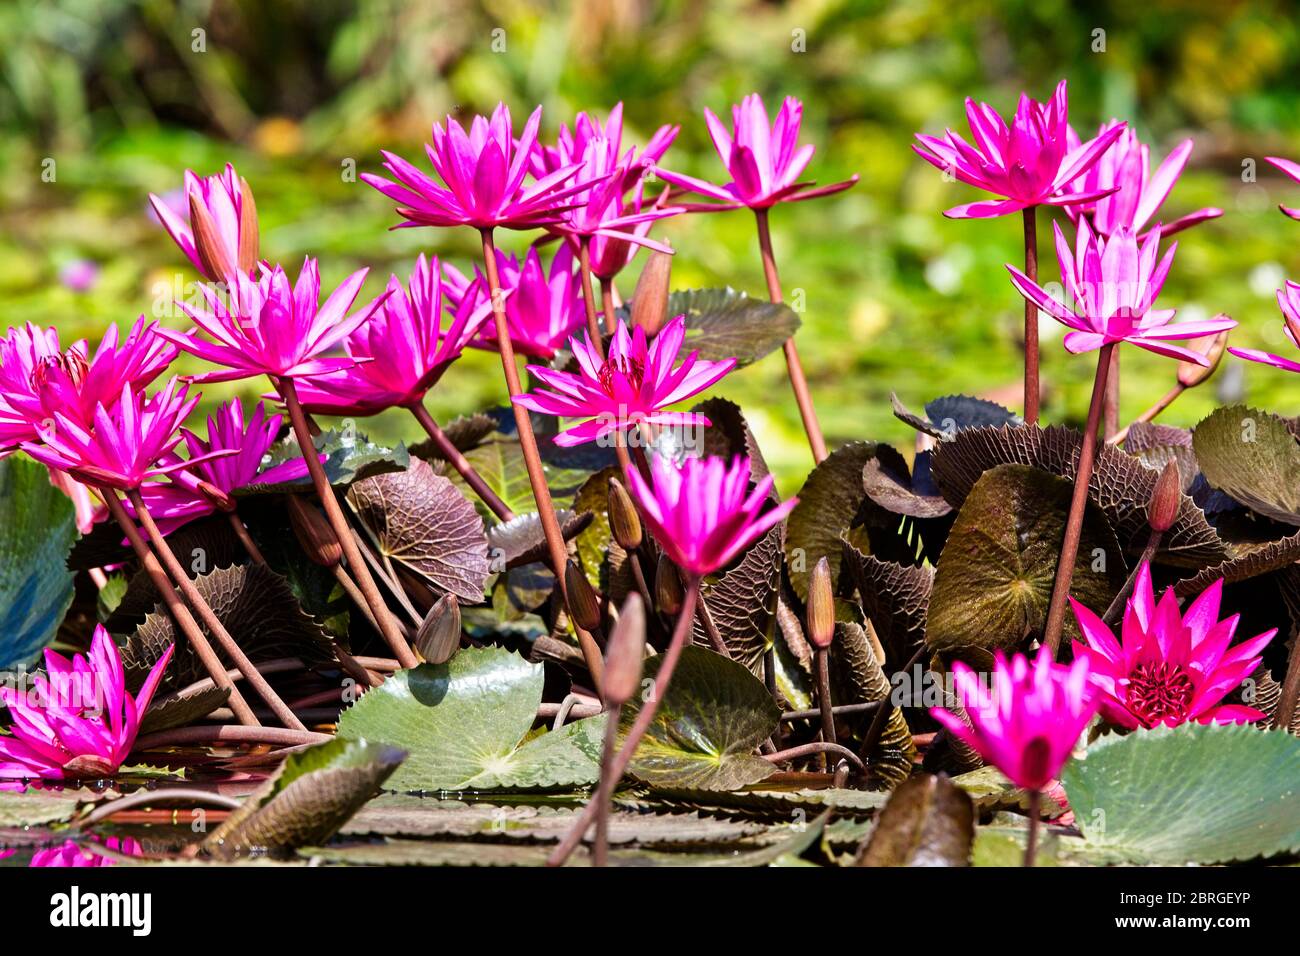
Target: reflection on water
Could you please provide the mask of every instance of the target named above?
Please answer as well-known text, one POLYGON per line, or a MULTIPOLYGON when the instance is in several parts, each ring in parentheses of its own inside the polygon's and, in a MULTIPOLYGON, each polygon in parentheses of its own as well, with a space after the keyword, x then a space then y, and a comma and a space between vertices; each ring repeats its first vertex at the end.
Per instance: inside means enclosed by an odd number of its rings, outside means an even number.
MULTIPOLYGON (((111 866, 117 861, 111 856, 95 852, 90 846, 99 846, 113 854, 127 856, 141 856, 143 852, 139 842, 130 838, 88 836, 81 841, 68 839, 59 846, 40 849, 33 852, 28 867, 94 867, 111 866)), ((0 850, 0 860, 5 860, 16 855, 19 851, 15 849, 0 850)))

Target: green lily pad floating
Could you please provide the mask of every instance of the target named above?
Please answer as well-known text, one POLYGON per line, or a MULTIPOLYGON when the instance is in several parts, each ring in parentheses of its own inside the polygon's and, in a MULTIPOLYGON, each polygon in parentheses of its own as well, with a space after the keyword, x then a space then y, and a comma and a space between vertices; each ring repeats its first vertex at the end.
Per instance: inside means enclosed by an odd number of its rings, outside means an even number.
MULTIPOLYGON (((937 566, 926 622, 926 639, 932 649, 949 652, 973 646, 990 650, 1015 648, 1042 630, 1054 582, 1072 492, 1070 482, 1032 466, 1007 464, 994 467, 978 480, 963 503, 937 566)), ((1123 583, 1125 571, 1119 547, 1102 511, 1090 502, 1085 511, 1082 533, 1070 594, 1090 609, 1103 611, 1123 583)), ((1075 627, 1073 620, 1066 620, 1067 629, 1075 627)))
POLYGON ((77 533, 73 505, 68 497, 51 485, 47 469, 25 458, 12 456, 0 461, 0 669, 26 665, 52 640, 73 597, 73 575, 65 565, 77 533))
MULTIPOLYGON (((63 791, 30 788, 24 791, 0 791, 0 829, 33 827, 67 821, 74 816, 80 803, 84 800, 93 800, 96 795, 86 791, 71 790, 63 791)), ((0 846, 4 845, 4 840, 0 837, 0 846)))
POLYGON ((501 648, 466 648, 446 663, 401 671, 365 696, 340 716, 339 735, 386 742, 409 751, 409 756, 389 781, 388 788, 403 791, 466 791, 555 790, 590 785, 596 781, 604 718, 589 718, 523 742, 534 721, 543 690, 543 667, 501 648))
POLYGON ((728 287, 673 291, 669 296, 667 314, 669 320, 681 314, 687 318, 684 351, 698 350, 701 359, 714 361, 736 358, 739 368, 751 363, 781 347, 800 327, 800 318, 789 305, 756 298, 728 287))
POLYGON ((1222 863, 1267 857, 1300 850, 1300 739, 1281 731, 1265 732, 1248 725, 1206 726, 1192 724, 1102 737, 1089 746, 1086 757, 1068 764, 1061 778, 1084 836, 1091 845, 1163 864, 1222 863))
MULTIPOLYGON (((775 766, 752 752, 775 731, 781 713, 766 689, 743 665, 701 647, 685 646, 666 693, 630 764, 629 773, 655 787, 707 790, 734 790, 757 783, 774 773, 775 766)), ((620 721, 620 739, 625 739, 643 703, 636 697, 623 708, 620 721)), ((662 660, 658 657, 646 661, 645 672, 651 693, 662 660)))
POLYGON ((1198 463, 1210 484, 1260 514, 1291 525, 1300 525, 1300 445, 1281 417, 1241 405, 1218 408, 1196 427, 1193 434, 1193 445, 1198 463))

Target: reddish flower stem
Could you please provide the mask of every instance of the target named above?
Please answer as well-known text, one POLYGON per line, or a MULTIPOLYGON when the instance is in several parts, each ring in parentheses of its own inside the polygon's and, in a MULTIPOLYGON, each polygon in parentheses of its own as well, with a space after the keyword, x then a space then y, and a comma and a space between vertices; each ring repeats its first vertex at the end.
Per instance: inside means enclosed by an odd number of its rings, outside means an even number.
POLYGON ((1102 429, 1103 440, 1109 444, 1119 429, 1120 381, 1120 353, 1118 349, 1112 352, 1110 368, 1108 372, 1107 384, 1104 403, 1102 429))
MULTIPOLYGON (((859 753, 864 763, 869 762, 894 709, 892 694, 886 696, 879 704, 862 742, 859 753)), ((901 669, 901 673, 909 673, 926 655, 928 648, 923 642, 901 669)))
POLYGON ((861 773, 867 772, 865 766, 859 757, 846 747, 833 743, 821 741, 817 741, 769 754, 764 754, 763 759, 773 763, 797 759, 815 754, 825 755, 832 754, 851 764, 861 773))
MULTIPOLYGON (((837 743, 830 684, 829 664, 829 648, 817 648, 815 654, 815 663, 818 686, 818 703, 820 712, 822 741, 833 745, 837 743)), ((822 753, 820 759, 822 770, 828 770, 826 754, 822 753)))
MULTIPOLYGON (((521 450, 550 554, 552 569, 556 577, 556 585, 568 606, 567 592, 564 581, 568 552, 551 498, 528 410, 513 402, 513 398, 523 393, 516 363, 501 292, 492 229, 483 229, 481 233, 484 260, 496 328, 498 347, 517 428, 521 450)), ((594 638, 574 622, 574 627, 586 666, 598 693, 603 686, 603 658, 594 638)))
POLYGON ((1030 790, 1028 812, 1029 820, 1027 838, 1023 864, 1026 868, 1035 866, 1041 810, 1041 792, 1037 790, 1030 790))
MULTIPOLYGON (((827 451, 793 335, 783 344, 788 374, 815 462, 819 463, 827 457, 827 451)), ((760 252, 770 299, 774 303, 783 303, 783 295, 771 241, 767 209, 755 209, 760 252)))
POLYGON ((184 598, 245 678, 285 727, 301 731, 306 728, 260 673, 197 589, 155 523, 139 490, 130 490, 127 495, 154 551, 184 598))
POLYGON ((614 787, 606 782, 613 779, 612 766, 616 754, 619 722, 619 713, 611 709, 607 714, 602 750, 600 784, 595 798, 598 802, 595 839, 593 850, 593 862, 595 866, 602 867, 608 864, 608 839, 609 821, 614 787))
POLYGON ((579 260, 582 291, 588 331, 594 348, 599 355, 604 356, 603 340, 597 316, 590 260, 590 238, 585 236, 580 239, 580 251, 579 260))
POLYGON ((711 614, 703 593, 698 596, 696 614, 714 651, 727 659, 732 659, 730 652, 711 614))
MULTIPOLYGON (((546 860, 547 866, 561 866, 576 848, 627 768, 639 744, 653 721, 660 703, 667 693, 674 670, 691 633, 691 625, 700 588, 699 578, 692 578, 687 584, 682 606, 671 638, 655 677, 653 694, 644 702, 617 755, 612 758, 602 774, 596 795, 587 804, 579 818, 562 841, 546 860)), ((612 713, 609 719, 618 719, 612 713)))
MULTIPOLYGON (((1040 393, 1038 316, 1038 306, 1026 298, 1024 305, 1024 341, 1025 355, 1024 378, 1024 421, 1028 424, 1036 424, 1039 417, 1040 393)), ((1025 275, 1033 282, 1037 282, 1038 270, 1036 227, 1036 206, 1030 206, 1022 210, 1025 258, 1025 275)))
POLYGON ((1044 642, 1054 656, 1058 653, 1066 605, 1081 535, 1084 513, 1088 498, 1088 489, 1097 455, 1098 431, 1110 362, 1110 357, 1116 346, 1112 343, 1101 347, 1090 405, 1083 435, 1071 503, 1044 631, 1044 642))
POLYGON ((267 564, 264 556, 252 538, 242 520, 236 511, 227 512, 227 517, 237 537, 252 560, 256 563, 262 565, 267 564))
POLYGON ((601 277, 601 299, 605 322, 606 332, 612 335, 617 327, 617 321, 613 279, 606 277, 601 277))
POLYGON ((311 433, 292 378, 286 377, 275 381, 286 407, 298 442, 314 484, 317 495, 344 553, 344 557, 379 627, 380 633, 404 668, 412 668, 418 665, 418 660, 403 636, 360 553, 343 512, 316 453, 311 433))
POLYGON ((230 693, 228 701, 232 711, 241 724, 257 727, 259 722, 246 701, 234 685, 228 673, 181 598, 172 585, 166 572, 143 539, 114 490, 107 488, 97 488, 112 515, 124 532, 144 569, 159 592, 173 619, 184 634, 216 686, 228 689, 230 693))
POLYGON ((1300 637, 1294 641, 1289 657, 1288 664, 1282 687, 1281 695, 1275 715, 1273 727, 1289 731, 1297 710, 1297 703, 1300 696, 1300 637))
POLYGON ((281 746, 296 746, 330 742, 334 735, 285 728, 253 727, 231 725, 216 726, 190 726, 161 731, 140 737, 133 748, 133 752, 168 746, 191 744, 236 743, 263 743, 281 746))
POLYGON ((439 426, 421 402, 408 406, 410 411, 423 428, 438 449, 479 497, 502 522, 511 521, 516 515, 481 477, 461 451, 455 446, 439 426))

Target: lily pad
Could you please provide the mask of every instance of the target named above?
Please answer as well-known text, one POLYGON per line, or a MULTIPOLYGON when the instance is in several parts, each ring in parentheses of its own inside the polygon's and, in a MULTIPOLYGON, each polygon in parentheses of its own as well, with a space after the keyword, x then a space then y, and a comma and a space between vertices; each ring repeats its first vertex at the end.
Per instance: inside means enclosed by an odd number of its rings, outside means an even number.
POLYGON ((703 414, 709 418, 711 425, 703 431, 703 456, 723 457, 728 460, 738 455, 750 458, 751 477, 756 481, 769 474, 769 469, 755 438, 739 406, 723 397, 714 397, 693 406, 691 412, 703 414))
MULTIPOLYGON (((331 429, 315 436, 313 440, 317 454, 325 454, 324 470, 331 486, 344 486, 375 475, 404 470, 410 463, 410 456, 403 444, 389 448, 370 441, 364 434, 351 430, 342 431, 331 429)), ((310 475, 305 474, 297 480, 267 483, 255 481, 236 490, 236 498, 278 493, 309 493, 314 487, 310 475)), ((271 448, 266 468, 302 457, 301 448, 291 435, 271 448)))
POLYGON ((860 596, 863 610, 870 620, 890 657, 900 666, 924 640, 927 615, 934 579, 934 569, 927 566, 906 565, 883 561, 863 552, 846 540, 844 554, 847 568, 860 596))
MULTIPOLYGON (((1041 633, 1052 591, 1072 492, 1071 483, 1039 469, 1022 465, 1000 465, 982 476, 965 499, 937 567, 927 617, 926 640, 934 650, 951 651, 973 646, 989 650, 1019 648, 1030 638, 1041 633)), ((1081 538, 1070 594, 1090 609, 1104 610, 1123 583, 1126 571, 1118 547, 1101 510, 1090 502, 1085 511, 1081 538)))
POLYGON ((382 555, 418 574, 444 593, 450 593, 471 604, 482 601, 485 582, 489 574, 488 545, 483 523, 475 507, 447 478, 437 475, 427 463, 417 457, 406 470, 358 480, 348 491, 347 500, 375 540, 382 555))
POLYGON ((789 306, 751 297, 730 287, 674 291, 669 295, 667 316, 686 315, 686 333, 684 349, 698 350, 701 358, 715 362, 735 357, 739 367, 752 363, 781 347, 801 327, 799 317, 789 306))
MULTIPOLYGON (((629 773, 652 786, 714 790, 733 790, 762 781, 776 770, 773 764, 754 755, 754 750, 775 731, 781 713, 764 686, 741 664, 694 645, 684 648, 667 691, 630 764, 629 773)), ((625 738, 643 703, 637 697, 624 706, 620 721, 620 740, 625 738)), ((656 656, 645 662, 645 678, 651 681, 651 693, 662 659, 656 656)))
POLYGON ((1292 525, 1300 525, 1300 445, 1284 420, 1278 416, 1241 405, 1218 408, 1196 427, 1193 434, 1193 446, 1202 471, 1210 483, 1259 514, 1292 525))
POLYGON ((525 742, 543 692, 543 668, 499 647, 465 648, 446 663, 400 671, 340 715, 339 734, 385 741, 409 750, 408 758, 389 783, 392 789, 407 791, 553 789, 590 784, 597 779, 601 729, 600 718, 590 718, 525 742))
MULTIPOLYGON (((709 576, 703 583, 702 594, 712 618, 732 658, 743 664, 753 673, 759 673, 764 652, 770 644, 770 634, 774 623, 781 570, 782 528, 779 524, 748 548, 739 562, 723 573, 709 576)), ((694 622, 694 641, 707 646, 708 638, 698 616, 694 622)))
POLYGON ((1264 732, 1248 725, 1187 725, 1103 736, 1088 747, 1086 758, 1068 763, 1061 778, 1087 842, 1164 864, 1227 863, 1300 851, 1300 739, 1281 731, 1264 732))
POLYGON ((802 601, 807 599, 808 576, 820 558, 827 557, 833 581, 838 579, 842 555, 841 536, 849 529, 866 498, 862 480, 864 465, 876 455, 877 445, 867 442, 852 442, 837 449, 814 468, 798 494, 799 501, 788 517, 785 546, 790 583, 802 601))
POLYGON ((21 456, 11 456, 0 461, 0 669, 26 665, 49 644, 73 599, 73 576, 65 564, 77 533, 71 500, 51 484, 47 469, 21 456))

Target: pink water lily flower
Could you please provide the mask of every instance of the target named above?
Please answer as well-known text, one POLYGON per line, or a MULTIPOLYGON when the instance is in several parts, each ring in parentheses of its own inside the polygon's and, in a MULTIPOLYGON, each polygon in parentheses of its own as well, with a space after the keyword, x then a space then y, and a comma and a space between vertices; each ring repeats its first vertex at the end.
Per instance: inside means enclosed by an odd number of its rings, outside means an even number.
POLYGON ((1121 135, 1126 124, 1113 125, 1096 138, 1071 149, 1066 80, 1060 81, 1051 99, 1043 104, 1022 93, 1013 120, 1009 126, 991 105, 966 98, 966 112, 974 144, 968 142, 949 128, 942 138, 918 134, 913 150, 927 162, 964 183, 1005 198, 958 205, 943 213, 950 218, 985 218, 996 217, 1038 205, 1064 205, 1095 201, 1114 189, 1076 190, 1075 180, 1090 169, 1121 135))
MULTIPOLYGON (((543 268, 537 247, 530 247, 521 266, 516 256, 495 250, 510 339, 517 353, 548 362, 585 321, 580 274, 574 269, 574 254, 568 246, 562 244, 556 251, 548 271, 543 268)), ((469 280, 449 265, 444 265, 445 291, 457 314, 491 308, 488 284, 480 269, 476 268, 474 280, 469 280)), ((496 323, 486 322, 479 326, 477 334, 470 343, 473 347, 497 351, 496 323)))
MULTIPOLYGON (((52 468, 65 471, 74 478, 89 485, 132 491, 150 478, 161 476, 198 463, 169 460, 168 455, 181 439, 178 429, 200 398, 197 393, 191 397, 174 376, 162 390, 151 397, 142 392, 132 392, 129 385, 124 386, 118 402, 111 409, 98 406, 90 429, 60 413, 55 413, 53 425, 38 427, 39 442, 25 442, 21 447, 28 455, 52 468)), ((225 456, 234 452, 224 450, 211 453, 208 457, 225 456)))
POLYGON ((1262 720, 1266 714, 1247 706, 1221 703, 1224 697, 1242 684, 1261 664, 1261 652, 1277 632, 1275 628, 1232 646, 1240 615, 1218 620, 1224 580, 1217 580, 1181 612, 1172 586, 1156 602, 1148 562, 1139 567, 1133 593, 1126 607, 1119 641, 1097 614, 1070 598, 1084 641, 1074 641, 1075 656, 1089 661, 1091 678, 1101 691, 1101 713, 1106 720, 1125 728, 1175 726, 1191 721, 1204 724, 1235 724, 1262 720))
POLYGON ((81 842, 67 839, 61 846, 42 849, 33 853, 28 867, 83 868, 114 866, 118 861, 109 856, 97 853, 84 846, 87 842, 102 846, 116 854, 136 857, 143 856, 143 848, 135 839, 111 836, 102 838, 95 836, 81 842))
MULTIPOLYGON (((1067 215, 1076 223, 1081 215, 1087 215, 1095 231, 1108 238, 1125 226, 1144 239, 1143 229, 1163 204, 1183 170, 1193 147, 1192 139, 1185 139, 1167 156, 1152 176, 1149 172, 1149 147, 1140 141, 1133 129, 1125 129, 1114 143, 1087 172, 1073 183, 1083 193, 1096 193, 1111 187, 1118 187, 1117 191, 1091 202, 1066 206, 1067 215)), ((1167 237, 1197 224, 1222 215, 1222 209, 1207 207, 1160 225, 1161 236, 1167 237)), ((1077 135, 1070 130, 1071 148, 1080 146, 1077 135)), ((1102 126, 1098 138, 1105 135, 1110 126, 1102 126)))
MULTIPOLYGON (((251 418, 246 420, 240 399, 236 398, 219 406, 207 420, 207 436, 205 440, 184 427, 181 432, 189 457, 187 461, 170 456, 165 462, 179 465, 170 473, 171 482, 146 482, 139 487, 149 512, 165 535, 188 522, 213 512, 239 490, 253 483, 273 484, 301 480, 308 474, 306 460, 294 457, 262 470, 263 461, 278 437, 282 423, 281 415, 268 415, 264 404, 259 401, 251 418)), ((127 500, 125 509, 134 516, 134 505, 127 500)))
POLYGON ((568 198, 591 185, 588 181, 571 181, 580 164, 575 162, 555 170, 526 187, 524 182, 534 150, 542 110, 539 106, 530 116, 517 142, 514 137, 509 109, 500 103, 489 119, 476 115, 467 131, 449 115, 445 126, 434 124, 431 143, 424 148, 441 184, 398 155, 383 150, 384 166, 395 180, 367 173, 360 178, 398 204, 397 212, 408 221, 397 227, 466 225, 483 230, 498 227, 525 229, 558 222, 563 212, 572 205, 568 198))
POLYGON ((795 497, 770 507, 773 478, 766 475, 751 488, 751 466, 748 458, 738 456, 730 462, 720 457, 688 457, 679 465, 667 457, 655 455, 650 466, 650 481, 646 480, 634 466, 625 473, 629 491, 639 505, 647 525, 667 556, 686 573, 701 578, 722 568, 790 513, 799 500, 795 497))
POLYGON ((159 333, 192 354, 224 368, 192 377, 197 382, 227 381, 265 374, 274 378, 317 375, 352 367, 357 361, 349 356, 325 356, 374 313, 387 297, 386 293, 347 317, 368 272, 367 268, 351 274, 329 297, 324 304, 319 304, 320 278, 317 260, 308 257, 292 287, 282 267, 261 265, 259 279, 237 274, 225 292, 209 286, 201 286, 208 307, 183 302, 177 304, 214 342, 164 328, 159 333))
POLYGON ((470 342, 491 314, 491 303, 485 295, 474 308, 458 310, 444 332, 442 325, 443 301, 441 267, 436 257, 431 262, 421 253, 405 288, 397 276, 390 276, 387 297, 374 313, 343 340, 343 350, 359 363, 352 367, 301 380, 297 386, 304 408, 311 413, 369 416, 393 407, 406 407, 421 403, 425 395, 470 342))
POLYGON ((569 446, 596 441, 642 423, 667 426, 710 425, 708 418, 702 414, 669 412, 665 409, 714 385, 736 366, 735 358, 716 362, 701 360, 693 350, 679 366, 675 364, 685 338, 685 317, 677 316, 650 343, 642 326, 629 333, 627 323, 620 319, 604 359, 586 334, 569 342, 580 371, 574 373, 530 364, 527 369, 535 379, 551 387, 512 397, 516 404, 545 415, 590 419, 563 431, 554 439, 557 445, 569 446))
POLYGON ((0 455, 25 441, 37 441, 38 427, 51 424, 58 413, 85 427, 91 426, 97 407, 114 405, 125 386, 137 391, 145 388, 166 369, 179 350, 159 334, 159 325, 140 316, 122 340, 115 325, 110 325, 92 356, 84 339, 62 350, 57 329, 40 329, 32 324, 10 329, 0 343, 0 455))
POLYGON ((45 675, 33 675, 30 688, 0 687, 0 702, 11 711, 11 736, 0 736, 0 780, 70 780, 102 777, 116 772, 132 750, 141 723, 175 648, 171 644, 151 669, 136 697, 127 692, 121 657, 114 640, 102 626, 96 626, 89 656, 75 654, 70 660, 50 650, 44 651, 45 675))
MULTIPOLYGON (((1265 157, 1265 160, 1294 181, 1300 183, 1300 164, 1280 157, 1265 157)), ((1279 203, 1279 210, 1288 217, 1300 221, 1300 209, 1289 207, 1279 203)))
POLYGON ((658 167, 655 171, 664 181, 721 202, 696 208, 713 210, 746 207, 757 209, 769 208, 779 202, 801 201, 838 192, 849 188, 859 180, 856 174, 848 180, 822 187, 798 180, 816 151, 812 144, 798 145, 803 103, 793 97, 785 97, 774 121, 769 121, 768 112, 759 94, 754 92, 732 107, 732 126, 729 131, 717 116, 706 108, 703 113, 716 150, 731 177, 730 182, 720 185, 658 167))
POLYGON ((229 162, 221 174, 201 178, 191 170, 185 171, 183 188, 184 214, 178 215, 173 203, 151 193, 149 198, 156 215, 173 240, 191 261, 197 271, 210 280, 221 281, 237 266, 247 273, 256 263, 258 244, 257 221, 251 193, 229 162), (215 261, 206 265, 195 239, 195 226, 190 220, 191 210, 196 204, 214 225, 215 248, 209 251, 215 261))
MULTIPOLYGON (((585 112, 578 112, 571 132, 566 124, 561 124, 556 145, 550 146, 536 140, 530 164, 533 176, 540 180, 553 173, 581 162, 593 143, 598 143, 605 154, 605 164, 610 168, 617 166, 622 155, 623 105, 620 101, 611 109, 605 124, 585 112)), ((634 150, 630 151, 622 182, 623 192, 632 188, 654 164, 660 160, 680 131, 680 125, 664 125, 659 127, 639 154, 634 150)))
POLYGON ((1057 255, 1068 305, 1059 302, 1012 264, 1006 266, 1018 291, 1028 300, 1072 330, 1064 336, 1065 349, 1073 353, 1087 352, 1111 343, 1126 342, 1155 353, 1208 366, 1206 355, 1169 342, 1211 335, 1234 328, 1237 322, 1226 317, 1170 325, 1175 309, 1156 309, 1152 307, 1164 284, 1178 244, 1174 243, 1158 262, 1160 227, 1154 227, 1140 244, 1133 231, 1123 226, 1109 240, 1094 234, 1085 218, 1079 221, 1075 251, 1071 249, 1058 224, 1053 224, 1057 255))
MULTIPOLYGON (((1293 347, 1300 348, 1300 284, 1287 280, 1283 289, 1277 291, 1276 298, 1284 319, 1284 334, 1293 347)), ((1241 358, 1293 372, 1300 372, 1300 362, 1261 350, 1231 347, 1227 351, 1241 358)))
POLYGON ((970 723, 944 708, 933 708, 930 713, 952 735, 970 747, 1019 787, 1042 792, 1066 763, 1082 731, 1098 710, 1099 691, 1091 682, 1088 658, 1078 658, 1070 666, 1054 663, 1049 647, 1041 647, 1033 661, 1018 653, 1009 662, 1000 651, 996 653, 991 689, 985 687, 978 674, 962 662, 953 662, 952 670, 956 693, 970 723))

